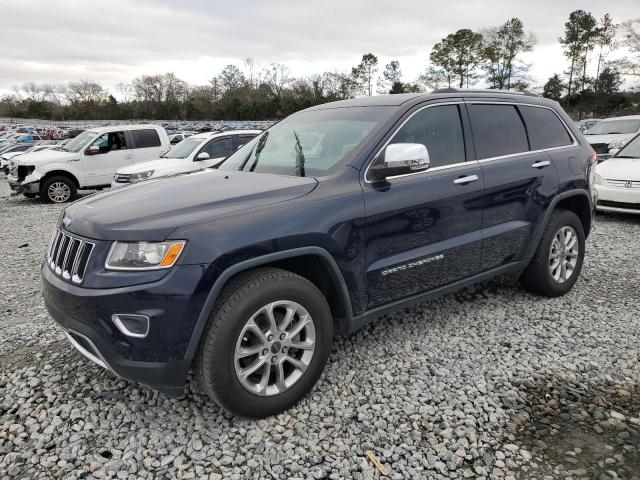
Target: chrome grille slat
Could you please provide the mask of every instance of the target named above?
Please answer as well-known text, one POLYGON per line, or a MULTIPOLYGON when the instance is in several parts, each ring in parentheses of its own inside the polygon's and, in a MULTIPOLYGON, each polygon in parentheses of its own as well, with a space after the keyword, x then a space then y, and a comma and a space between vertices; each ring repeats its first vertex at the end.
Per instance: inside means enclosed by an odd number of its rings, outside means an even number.
POLYGON ((52 271, 57 275, 74 283, 82 283, 88 262, 95 245, 92 243, 71 235, 58 228, 48 251, 47 259, 47 263, 52 271))

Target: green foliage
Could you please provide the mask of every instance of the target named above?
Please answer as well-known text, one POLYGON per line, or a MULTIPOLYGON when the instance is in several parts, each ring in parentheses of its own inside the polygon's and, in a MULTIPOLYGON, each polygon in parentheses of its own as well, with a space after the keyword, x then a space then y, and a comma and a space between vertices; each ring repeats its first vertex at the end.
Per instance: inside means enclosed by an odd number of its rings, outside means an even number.
POLYGON ((352 68, 352 74, 353 80, 361 92, 370 96, 372 95, 372 83, 377 72, 378 62, 378 58, 372 53, 363 54, 360 64, 352 68))
POLYGON ((467 85, 473 84, 477 78, 475 71, 483 59, 483 40, 482 35, 469 29, 461 29, 447 36, 434 46, 430 55, 430 60, 435 66, 440 68, 447 80, 449 87, 455 80, 461 88, 467 85))

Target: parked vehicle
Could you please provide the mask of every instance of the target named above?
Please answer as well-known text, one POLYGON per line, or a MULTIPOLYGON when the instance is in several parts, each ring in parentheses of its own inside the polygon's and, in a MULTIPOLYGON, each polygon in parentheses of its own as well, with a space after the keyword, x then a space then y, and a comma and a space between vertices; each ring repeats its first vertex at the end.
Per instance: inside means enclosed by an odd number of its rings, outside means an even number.
POLYGON ((171 135, 170 140, 170 144, 173 145, 177 144, 189 137, 193 135, 192 133, 184 132, 182 133, 178 133, 171 135))
POLYGON ((19 150, 1 154, 0 157, 0 168, 5 174, 9 174, 9 168, 10 160, 17 156, 37 151, 46 150, 54 150, 59 148, 58 145, 52 144, 48 145, 37 145, 29 147, 24 150, 19 150))
POLYGON ((50 150, 26 154, 11 161, 11 169, 8 180, 12 190, 30 197, 37 195, 49 202, 60 203, 72 200, 76 197, 78 189, 88 189, 108 187, 117 169, 129 164, 140 163, 164 154, 169 148, 169 140, 164 128, 150 124, 148 125, 126 125, 101 127, 85 131, 67 143, 57 151, 50 150))
POLYGON ((597 203, 597 209, 601 211, 607 211, 640 214, 640 135, 639 133, 619 150, 611 150, 612 157, 606 161, 599 164, 596 170, 595 183, 598 194, 597 203))
POLYGON ((608 158, 610 149, 620 149, 631 137, 640 132, 640 115, 633 115, 629 116, 624 116, 607 119, 601 121, 588 130, 583 133, 589 142, 601 159, 608 158))
POLYGON ((243 130, 234 132, 197 134, 190 137, 175 146, 161 158, 138 164, 128 166, 118 170, 114 176, 111 186, 115 187, 150 179, 191 172, 217 166, 236 150, 258 135, 260 131, 243 130))
POLYGON ((20 136, 16 139, 16 143, 23 143, 34 144, 42 142, 47 142, 50 140, 48 136, 44 135, 29 134, 25 134, 20 136))
POLYGON ((229 157, 218 169, 141 184, 88 197, 67 207, 60 219, 42 270, 45 303, 52 317, 63 327, 71 343, 90 359, 126 379, 142 382, 171 395, 183 392, 189 368, 195 368, 203 390, 227 410, 245 416, 264 417, 284 410, 304 396, 316 383, 328 359, 334 332, 347 334, 386 313, 501 274, 516 275, 527 290, 553 298, 570 291, 580 273, 594 205, 592 190, 596 154, 557 103, 528 94, 449 89, 428 94, 407 94, 361 98, 316 106, 294 114, 267 130, 229 157))
POLYGON ((576 124, 579 130, 584 133, 585 132, 601 121, 601 119, 597 119, 592 118, 588 119, 585 119, 577 121, 576 124))

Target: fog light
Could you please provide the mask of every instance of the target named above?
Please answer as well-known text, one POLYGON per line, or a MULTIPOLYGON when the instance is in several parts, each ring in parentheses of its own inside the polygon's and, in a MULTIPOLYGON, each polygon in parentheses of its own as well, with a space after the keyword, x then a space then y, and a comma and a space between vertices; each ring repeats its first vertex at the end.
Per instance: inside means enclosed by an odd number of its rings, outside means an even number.
POLYGON ((148 335, 150 323, 149 322, 149 317, 145 315, 133 314, 112 314, 112 320, 119 330, 126 336, 137 338, 144 338, 148 335))

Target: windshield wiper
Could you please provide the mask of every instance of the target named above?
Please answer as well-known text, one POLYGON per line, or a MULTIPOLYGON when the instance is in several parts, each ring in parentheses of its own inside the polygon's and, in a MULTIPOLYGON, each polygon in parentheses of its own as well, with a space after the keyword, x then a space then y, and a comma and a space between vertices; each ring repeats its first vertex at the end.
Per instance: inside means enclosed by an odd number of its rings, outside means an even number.
POLYGON ((617 155, 614 157, 611 158, 630 158, 634 159, 636 158, 640 158, 640 157, 636 156, 621 155, 617 155))
POLYGON ((244 162, 243 162, 238 170, 243 171, 247 163, 255 151, 255 159, 249 171, 253 172, 256 167, 258 163, 261 151, 264 149, 269 133, 267 130, 263 135, 258 141, 252 153, 248 155, 244 162))
POLYGON ((296 141, 296 176, 305 177, 305 158, 302 146, 299 138, 295 130, 292 130, 296 141))

